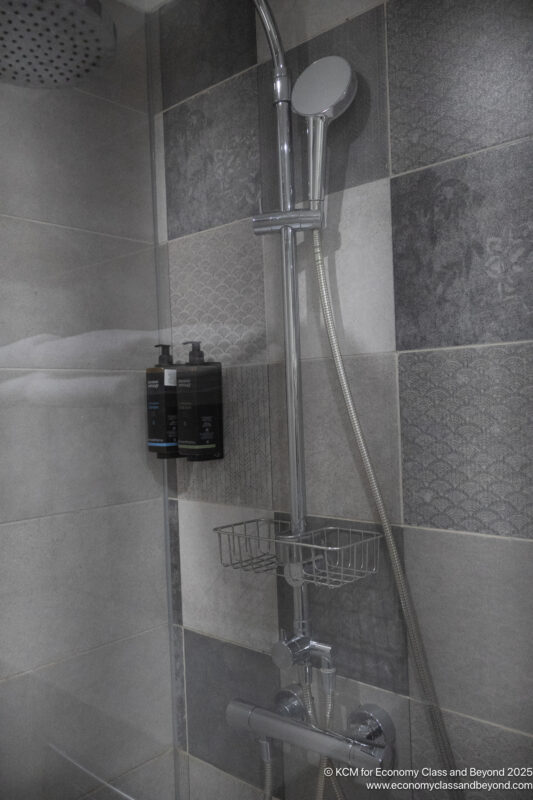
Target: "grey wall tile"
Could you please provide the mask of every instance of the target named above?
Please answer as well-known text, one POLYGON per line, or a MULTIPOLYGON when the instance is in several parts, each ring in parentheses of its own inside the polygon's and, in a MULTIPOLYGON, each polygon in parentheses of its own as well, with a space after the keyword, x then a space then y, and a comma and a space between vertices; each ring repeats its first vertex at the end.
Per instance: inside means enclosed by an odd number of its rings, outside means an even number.
POLYGON ((180 458, 177 464, 179 496, 184 499, 194 499, 236 505, 245 505, 268 509, 272 507, 268 382, 267 366, 229 367, 223 370, 224 436, 224 459, 192 463, 180 458))
POLYGON ((0 623, 0 636, 3 644, 0 662, 0 678, 26 670, 167 622, 162 500, 150 501, 0 525, 0 566, 3 614, 0 623))
MULTIPOLYGON (((327 5, 319 0, 292 0, 291 4, 283 0, 271 0, 269 4, 275 17, 285 49, 289 49, 330 29, 342 23, 348 18, 358 15, 382 4, 382 0, 330 0, 327 5)), ((270 51, 260 20, 256 18, 258 60, 262 61, 270 59, 270 51)))
MULTIPOLYGON (((305 462, 308 508, 310 514, 376 521, 377 517, 342 399, 333 364, 329 359, 303 362, 303 391, 305 462)), ((393 521, 400 521, 399 480, 399 436, 397 418, 396 368, 394 355, 353 356, 345 360, 345 367, 377 475, 380 481, 386 505, 393 521)), ((285 405, 283 368, 279 365, 270 366, 270 387, 274 508, 281 510, 288 509, 285 405)))
POLYGON ((6 118, 0 132, 0 181, 10 189, 2 193, 0 200, 0 213, 40 220, 152 242, 153 234, 149 133, 147 116, 136 111, 72 89, 32 91, 31 99, 27 95, 28 90, 3 84, 0 93, 0 99, 6 118))
POLYGON ((533 681, 530 668, 533 652, 530 631, 533 603, 531 588, 533 577, 533 543, 528 541, 445 532, 418 531, 406 528, 404 532, 406 568, 440 702, 444 707, 533 734, 533 711, 530 700, 533 693, 533 681))
POLYGON ((183 340, 200 340, 208 358, 230 364, 265 361, 266 342, 262 248, 260 239, 254 236, 250 219, 245 219, 228 225, 175 240, 169 243, 170 283, 173 335, 175 354, 183 340))
MULTIPOLYGON (((332 123, 328 132, 328 164, 326 190, 332 192, 385 177, 388 173, 387 117, 385 87, 384 11, 380 7, 359 16, 291 50, 287 55, 288 65, 294 79, 313 61, 334 54, 345 57, 357 74, 358 90, 355 102, 340 118, 332 123)), ((279 206, 277 182, 275 112, 272 105, 272 80, 270 64, 262 64, 258 70, 260 107, 262 197, 263 209, 273 209, 279 206)), ((293 114, 296 198, 301 201, 306 195, 306 124, 304 119, 293 114)))
POLYGON ((173 753, 170 749, 164 754, 146 763, 118 778, 112 782, 112 786, 117 788, 103 788, 90 795, 90 800, 116 800, 124 795, 118 795, 116 790, 123 792, 129 797, 140 800, 176 800, 176 790, 174 778, 174 762, 173 753))
POLYGON ((533 140, 493 150, 392 180, 393 236, 397 335, 399 349, 428 348, 485 342, 508 341, 533 338, 533 228, 531 224, 533 205, 530 188, 533 181, 533 140))
MULTIPOLYGON (((328 271, 330 288, 342 354, 391 351, 395 349, 394 314, 394 296, 392 266, 392 244, 389 179, 385 179, 349 189, 328 196, 326 216, 328 223, 323 233, 323 250, 328 271)), ((330 350, 322 319, 315 273, 311 234, 298 234, 299 294, 301 351, 303 358, 329 356, 330 350)), ((284 349, 281 254, 279 237, 265 236, 263 242, 265 273, 269 362, 282 360, 284 349)))
POLYGON ((157 318, 153 249, 131 241, 62 227, 0 216, 0 234, 2 241, 0 268, 5 308, 0 325, 0 367, 14 367, 108 369, 142 369, 154 358, 152 349, 157 337, 157 318))
POLYGON ((59 797, 72 800, 99 786, 76 763, 105 780, 109 780, 166 751, 172 743, 168 627, 164 626, 150 632, 106 646, 26 675, 0 683, 0 703, 4 722, 0 734, 1 792, 12 800, 55 800, 59 797))
POLYGON ((406 354, 400 356, 400 394, 403 468, 404 518, 408 524, 508 535, 531 537, 533 463, 531 457, 531 384, 533 345, 515 345, 406 354))
POLYGON ((174 746, 178 748, 187 749, 187 727, 186 712, 185 689, 185 668, 184 645, 184 634, 182 626, 173 625, 171 635, 173 678, 174 708, 174 746))
POLYGON ((146 112, 148 105, 147 82, 147 58, 145 40, 145 15, 136 9, 116 0, 102 0, 104 9, 111 17, 117 30, 117 46, 114 60, 99 72, 94 72, 75 87, 110 100, 146 112))
POLYGON ((244 648, 199 635, 185 630, 185 641, 189 750, 190 754, 210 763, 220 769, 257 786, 262 786, 261 763, 257 742, 245 732, 230 730, 225 719, 225 710, 229 701, 238 698, 266 706, 271 703, 279 685, 278 673, 269 656, 244 648))
POLYGON ((4 522, 98 506, 110 505, 158 497, 161 491, 161 467, 146 449, 145 395, 144 374, 129 372, 113 373, 26 371, 2 370, 0 374, 0 445, 3 457, 0 463, 0 519, 4 522))
POLYGON ((276 593, 276 580, 274 575, 263 575, 225 568, 221 565, 218 538, 212 529, 216 526, 269 516, 269 512, 260 509, 184 501, 179 501, 181 563, 182 563, 183 611, 184 625, 199 632, 214 636, 218 636, 242 645, 269 652, 272 644, 278 639, 276 593))
POLYGON ((194 758, 189 758, 190 790, 189 800, 214 800, 219 797, 229 797, 233 800, 261 800, 264 796, 261 790, 219 769, 204 761, 194 758))
POLYGON ((437 0, 423 4, 416 0, 392 0, 388 4, 387 32, 388 36, 392 156, 394 172, 400 172, 533 133, 532 114, 530 41, 533 33, 533 14, 529 0, 437 0))
POLYGON ((248 217, 257 211, 259 192, 259 163, 257 86, 256 71, 252 69, 174 107, 164 115, 168 228, 169 239, 248 217))
MULTIPOLYGON (((385 544, 382 538, 379 544, 379 571, 375 574, 334 590, 310 585, 308 589, 310 614, 314 639, 332 645, 336 668, 340 675, 362 681, 392 691, 406 694, 408 690, 407 657, 407 640, 401 610, 385 544)), ((278 579, 278 600, 280 627, 292 631, 292 591, 284 579, 278 579)), ((380 530, 376 527, 348 521, 330 520, 313 517, 308 521, 311 528, 343 524, 356 529, 380 530)), ((400 555, 403 551, 402 531, 396 531, 395 536, 400 555)))
POLYGON ((178 508, 178 504, 177 500, 171 499, 168 503, 168 507, 170 558, 170 576, 171 586, 172 608, 171 612, 172 618, 172 622, 176 625, 181 625, 183 620, 182 611, 182 597, 181 574, 179 523, 178 508))
MULTIPOLYGON (((459 769, 472 768, 487 770, 496 769, 506 769, 510 766, 530 767, 533 754, 533 737, 523 735, 517 732, 459 714, 445 713, 444 718, 446 727, 459 769)), ((411 701, 411 728, 413 768, 433 767, 443 769, 433 744, 424 709, 417 701, 411 701)), ((498 788, 472 790, 465 791, 465 800, 490 800, 496 796, 502 800, 530 800, 531 788, 509 790, 498 788)), ((435 796, 436 792, 425 790, 413 792, 414 800, 427 800, 428 797, 435 796)), ((490 783, 510 780, 506 778, 477 778, 478 782, 486 782, 490 783)), ((520 782, 525 782, 531 780, 527 777, 514 779, 520 782)), ((475 780, 475 778, 464 778, 460 780, 475 780)))
POLYGON ((256 64, 255 11, 249 0, 232 0, 222 3, 213 4, 206 0, 201 0, 192 4, 185 4, 179 0, 175 0, 162 8, 160 12, 160 49, 163 102, 164 109, 256 64))

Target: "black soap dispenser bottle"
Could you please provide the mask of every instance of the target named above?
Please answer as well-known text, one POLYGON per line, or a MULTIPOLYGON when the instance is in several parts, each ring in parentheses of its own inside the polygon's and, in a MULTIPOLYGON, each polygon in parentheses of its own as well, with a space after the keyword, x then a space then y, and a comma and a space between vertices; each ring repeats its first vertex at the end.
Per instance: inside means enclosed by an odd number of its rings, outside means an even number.
POLYGON ((179 456, 178 445, 177 401, 176 388, 176 366, 173 362, 170 352, 170 345, 160 344, 155 346, 161 349, 157 365, 146 370, 147 415, 148 429, 148 450, 157 454, 160 459, 174 458, 179 456))
POLYGON ((178 421, 178 451, 180 456, 186 456, 189 461, 199 461, 223 458, 222 385, 222 371, 220 362, 206 362, 200 341, 186 341, 184 345, 191 345, 188 363, 176 365, 177 375, 178 421))

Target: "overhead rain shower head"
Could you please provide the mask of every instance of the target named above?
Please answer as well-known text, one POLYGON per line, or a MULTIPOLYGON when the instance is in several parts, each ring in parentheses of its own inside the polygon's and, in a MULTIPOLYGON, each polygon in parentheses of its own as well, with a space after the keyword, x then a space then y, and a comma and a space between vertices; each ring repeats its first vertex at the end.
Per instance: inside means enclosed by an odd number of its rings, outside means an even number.
POLYGON ((341 115, 353 101, 357 90, 357 80, 349 63, 339 56, 328 56, 312 63, 298 78, 292 91, 292 108, 297 114, 306 117, 308 129, 308 171, 309 197, 311 208, 318 208, 323 201, 324 192, 326 150, 326 133, 329 122, 341 115))
POLYGON ((75 84, 95 70, 109 62, 114 54, 116 45, 116 33, 113 21, 104 10, 99 0, 0 0, 0 81, 22 86, 48 88, 75 84))

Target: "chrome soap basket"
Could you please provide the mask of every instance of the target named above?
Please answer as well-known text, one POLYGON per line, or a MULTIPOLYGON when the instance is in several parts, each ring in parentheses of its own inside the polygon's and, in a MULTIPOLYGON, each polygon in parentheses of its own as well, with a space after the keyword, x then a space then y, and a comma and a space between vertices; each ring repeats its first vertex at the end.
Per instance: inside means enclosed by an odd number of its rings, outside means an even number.
POLYGON ((289 522, 265 518, 251 520, 217 527, 213 530, 218 534, 220 559, 223 566, 261 573, 276 573, 284 576, 291 585, 306 583, 333 588, 337 588, 377 572, 379 561, 379 541, 382 533, 330 526, 308 531, 299 535, 292 535, 289 522))

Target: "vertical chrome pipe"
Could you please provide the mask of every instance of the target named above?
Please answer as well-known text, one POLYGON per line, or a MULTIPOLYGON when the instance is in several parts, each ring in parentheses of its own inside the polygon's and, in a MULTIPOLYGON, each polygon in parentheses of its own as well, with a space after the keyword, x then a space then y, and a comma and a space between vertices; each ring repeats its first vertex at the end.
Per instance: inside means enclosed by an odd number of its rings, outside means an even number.
MULTIPOLYGON (((295 234, 291 228, 286 227, 281 230, 284 309, 286 389, 287 409, 290 500, 291 523, 294 534, 305 530, 306 507, 303 436, 303 415, 299 326, 298 287, 295 234)), ((253 0, 267 37, 273 60, 273 89, 277 120, 278 165, 280 206, 282 211, 289 211, 294 209, 294 188, 291 113, 291 85, 284 52, 274 18, 266 0, 253 0)), ((301 587, 294 587, 294 634, 299 635, 309 635, 307 588, 305 584, 301 587)))

